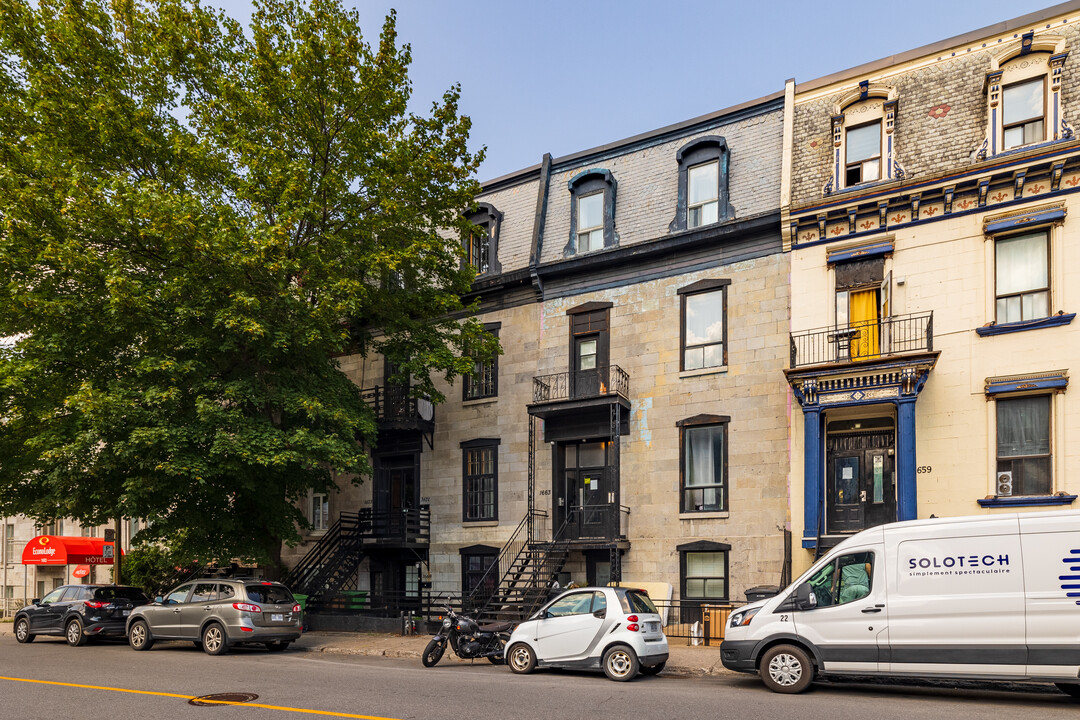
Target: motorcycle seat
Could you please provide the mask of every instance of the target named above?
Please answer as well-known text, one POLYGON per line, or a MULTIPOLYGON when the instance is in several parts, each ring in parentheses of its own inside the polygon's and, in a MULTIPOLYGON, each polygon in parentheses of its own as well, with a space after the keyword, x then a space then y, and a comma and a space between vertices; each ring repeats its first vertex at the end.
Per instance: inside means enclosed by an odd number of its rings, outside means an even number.
POLYGON ((496 633, 510 631, 514 626, 514 624, 509 622, 503 622, 501 623, 494 623, 483 625, 479 628, 481 632, 487 632, 496 633))

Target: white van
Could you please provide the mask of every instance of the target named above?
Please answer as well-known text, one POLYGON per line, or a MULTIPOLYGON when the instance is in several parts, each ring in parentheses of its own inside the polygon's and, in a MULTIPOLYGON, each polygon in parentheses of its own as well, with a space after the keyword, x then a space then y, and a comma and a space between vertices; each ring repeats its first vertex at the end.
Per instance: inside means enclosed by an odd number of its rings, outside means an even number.
POLYGON ((1054 683, 1067 694, 1080 698, 1080 512, 1069 511, 919 520, 889 524, 857 533, 830 551, 778 596, 740 608, 731 614, 721 649, 725 668, 758 674, 772 691, 787 693, 803 692, 817 674, 1045 681, 1054 683))

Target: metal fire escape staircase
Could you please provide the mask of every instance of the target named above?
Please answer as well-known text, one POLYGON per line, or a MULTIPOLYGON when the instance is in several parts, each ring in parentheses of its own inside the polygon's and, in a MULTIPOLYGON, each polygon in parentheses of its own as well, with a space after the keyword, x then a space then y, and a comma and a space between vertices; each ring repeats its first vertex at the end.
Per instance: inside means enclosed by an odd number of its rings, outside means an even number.
POLYGON ((532 510, 524 517, 511 537, 504 545, 496 559, 463 602, 465 610, 481 620, 498 621, 520 621, 528 618, 547 600, 552 583, 565 564, 569 554, 569 541, 564 539, 566 523, 549 540, 532 539, 548 516, 544 511, 532 510))
POLYGON ((364 557, 362 523, 358 512, 341 512, 338 520, 304 556, 282 581, 295 593, 307 595, 309 604, 336 594, 355 575, 364 557))

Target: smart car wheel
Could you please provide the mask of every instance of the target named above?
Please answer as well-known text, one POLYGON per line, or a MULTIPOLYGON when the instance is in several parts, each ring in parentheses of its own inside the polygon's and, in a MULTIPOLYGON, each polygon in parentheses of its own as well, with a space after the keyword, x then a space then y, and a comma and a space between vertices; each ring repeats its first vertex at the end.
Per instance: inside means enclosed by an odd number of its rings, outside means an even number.
POLYGON ((81 623, 78 619, 74 619, 68 622, 65 631, 65 636, 69 646, 76 647, 84 645, 86 641, 86 637, 81 623))
POLYGON ((150 634, 149 628, 145 621, 141 620, 134 621, 129 629, 128 638, 130 647, 137 651, 141 651, 148 650, 153 644, 153 640, 150 634))
POLYGON ((642 675, 651 676, 659 674, 663 670, 666 665, 666 661, 650 666, 643 666, 639 669, 642 675))
POLYGON ((536 665, 536 658, 531 648, 523 643, 519 643, 512 646, 506 654, 506 660, 512 672, 519 674, 526 674, 532 672, 536 665))
POLYGON ((30 625, 28 619, 25 617, 21 617, 15 621, 14 632, 16 639, 19 643, 28 643, 33 641, 34 635, 30 633, 30 625))
POLYGON ((800 648, 789 645, 779 645, 766 652, 760 661, 759 671, 765 685, 774 692, 792 694, 804 691, 810 684, 813 678, 814 668, 807 653, 800 648))
POLYGON ((227 641, 224 629, 219 623, 210 623, 204 629, 202 635, 202 642, 204 651, 208 654, 213 655, 220 655, 226 653, 228 649, 227 641))
POLYGON ((639 662, 635 652, 629 647, 622 645, 610 647, 604 654, 602 664, 605 673, 609 679, 617 681, 629 681, 637 675, 639 670, 639 662))

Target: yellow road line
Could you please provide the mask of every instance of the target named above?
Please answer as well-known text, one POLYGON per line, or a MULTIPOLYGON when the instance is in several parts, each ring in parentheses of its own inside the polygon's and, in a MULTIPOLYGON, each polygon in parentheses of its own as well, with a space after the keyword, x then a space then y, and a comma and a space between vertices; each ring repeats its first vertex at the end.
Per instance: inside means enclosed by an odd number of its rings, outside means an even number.
MULTIPOLYGON (((188 700, 196 699, 200 696, 110 687, 22 678, 0 676, 0 680, 8 681, 85 689, 110 691, 124 693, 156 696, 188 700)), ((394 720, 396 719, 377 716, 345 713, 253 703, 241 703, 211 700, 199 700, 203 703, 229 705, 235 706, 275 710, 287 712, 364 720, 394 720)))

